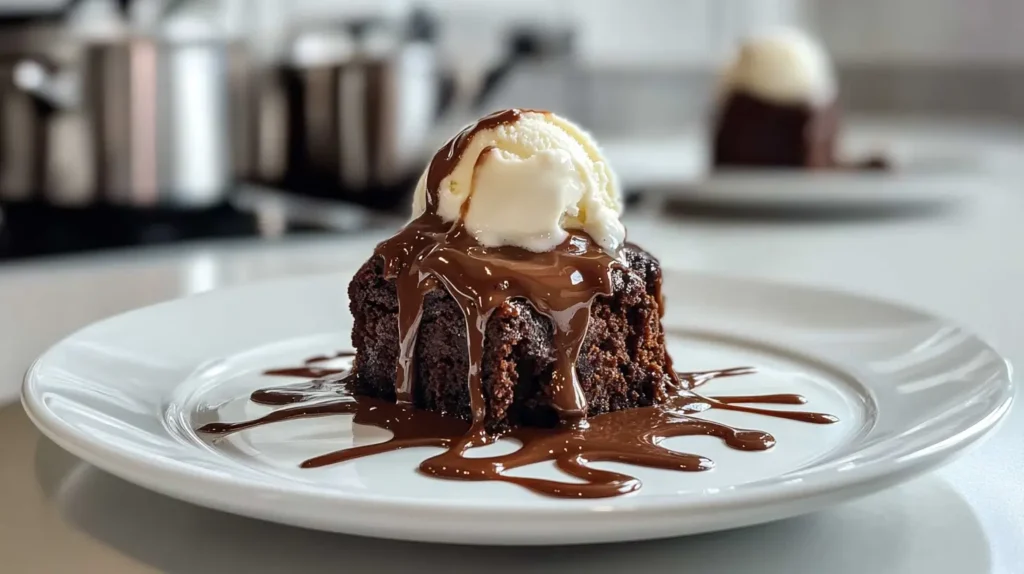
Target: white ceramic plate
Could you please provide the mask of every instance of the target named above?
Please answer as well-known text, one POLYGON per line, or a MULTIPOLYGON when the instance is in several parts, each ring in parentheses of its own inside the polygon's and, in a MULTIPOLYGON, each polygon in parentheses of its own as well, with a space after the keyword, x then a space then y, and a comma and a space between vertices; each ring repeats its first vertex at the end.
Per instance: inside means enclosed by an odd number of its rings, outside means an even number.
POLYGON ((934 156, 911 158, 898 163, 892 171, 828 171, 814 172, 805 170, 779 169, 732 168, 709 171, 702 179, 683 186, 655 186, 652 192, 669 198, 677 202, 729 209, 826 212, 881 213, 940 207, 964 201, 986 181, 980 172, 966 161, 947 157, 934 156))
POLYGON ((731 210, 785 212, 880 214, 941 207, 966 200, 986 182, 986 165, 973 142, 964 142, 947 136, 937 139, 912 128, 874 126, 870 129, 857 129, 855 124, 843 132, 839 154, 847 161, 857 161, 880 152, 897 167, 889 172, 854 171, 850 172, 813 172, 791 169, 744 169, 712 170, 709 166, 710 154, 704 128, 687 130, 675 136, 607 140, 602 147, 626 189, 640 191, 646 195, 667 199, 681 206, 731 210))
MULTIPOLYGON (((23 391, 24 407, 41 431, 68 451, 120 477, 171 496, 226 511, 301 526, 363 535, 427 541, 492 544, 542 544, 620 541, 691 534, 765 522, 809 512, 892 485, 938 465, 986 434, 1010 408, 1012 390, 1007 363, 984 342, 955 326, 900 306, 843 294, 745 280, 667 272, 666 277, 667 325, 677 366, 686 371, 755 364, 760 374, 712 381, 708 394, 801 393, 809 399, 808 409, 838 415, 840 423, 821 426, 737 412, 716 411, 701 416, 773 433, 779 442, 770 452, 734 452, 708 436, 670 439, 672 447, 706 455, 718 463, 711 472, 685 473, 600 464, 608 469, 623 468, 643 481, 642 489, 628 496, 595 500, 568 500, 542 497, 509 484, 442 481, 417 474, 414 469, 431 449, 410 449, 314 470, 298 469, 300 460, 352 443, 382 440, 385 431, 352 426, 344 416, 287 422, 247 431, 214 445, 199 439, 193 429, 203 422, 248 418, 268 410, 245 400, 252 390, 275 383, 259 373, 348 345, 350 319, 343 294, 348 277, 337 275, 294 279, 219 291, 131 312, 85 328, 47 351, 28 371, 23 391)), ((554 476, 554 467, 520 469, 527 475, 554 476)), ((486 448, 509 451, 515 446, 501 443, 486 448)))
POLYGON ((727 207, 760 208, 764 209, 861 210, 886 211, 952 204, 965 199, 968 191, 977 189, 980 179, 977 173, 937 161, 905 164, 890 172, 870 171, 834 171, 816 172, 782 169, 730 169, 709 172, 705 179, 671 192, 674 199, 727 207))

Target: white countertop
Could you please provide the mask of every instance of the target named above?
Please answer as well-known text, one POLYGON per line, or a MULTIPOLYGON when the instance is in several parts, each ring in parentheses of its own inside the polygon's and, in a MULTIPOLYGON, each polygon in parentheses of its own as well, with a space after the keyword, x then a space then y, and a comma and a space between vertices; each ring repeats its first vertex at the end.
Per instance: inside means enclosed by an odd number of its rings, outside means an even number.
MULTIPOLYGON (((368 251, 380 234, 356 239, 289 240, 271 244, 243 242, 192 245, 152 251, 133 251, 0 267, 0 519, 0 572, 208 572, 337 571, 361 571, 373 564, 395 571, 431 564, 450 571, 550 571, 613 572, 625 569, 678 572, 688 564, 702 572, 837 572, 1020 573, 1024 568, 1024 411, 1017 407, 994 437, 935 474, 869 498, 806 517, 738 531, 673 540, 575 549, 506 549, 460 548, 369 540, 284 527, 210 511, 147 492, 83 464, 39 436, 16 404, 21 374, 35 356, 69 331, 111 314, 169 298, 268 277, 333 271, 332 256, 340 250, 368 251)), ((814 284, 902 301, 947 317, 976 330, 1017 365, 1024 365, 1024 186, 1006 177, 999 186, 979 186, 972 201, 949 213, 916 218, 820 223, 700 221, 647 213, 632 214, 627 222, 631 239, 653 250, 666 266, 814 284)))

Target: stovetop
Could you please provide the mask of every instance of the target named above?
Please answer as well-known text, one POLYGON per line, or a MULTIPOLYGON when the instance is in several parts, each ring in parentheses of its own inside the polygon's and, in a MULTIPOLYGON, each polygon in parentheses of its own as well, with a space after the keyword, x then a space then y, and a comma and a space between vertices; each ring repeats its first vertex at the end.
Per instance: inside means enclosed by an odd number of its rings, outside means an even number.
POLYGON ((369 207, 327 196, 252 184, 241 184, 228 194, 223 203, 200 209, 178 209, 165 207, 133 208, 108 205, 93 205, 85 207, 60 207, 44 202, 0 203, 0 263, 11 260, 130 247, 167 244, 195 240, 272 237, 283 235, 357 232, 377 226, 396 226, 404 217, 404 209, 400 211, 369 207))
POLYGON ((104 205, 81 208, 58 207, 42 203, 15 203, 2 205, 3 220, 0 226, 0 261, 60 254, 83 252, 122 247, 164 244, 181 241, 214 238, 253 237, 259 234, 257 216, 226 203, 199 210, 184 210, 163 208, 149 209, 134 209, 104 205))
MULTIPOLYGON (((223 203, 203 209, 131 208, 108 205, 96 205, 85 207, 61 207, 43 202, 0 203, 0 262, 55 255, 79 253, 119 248, 169 244, 195 240, 271 237, 285 235, 323 233, 340 234, 400 226, 407 218, 408 196, 385 203, 342 201, 322 193, 301 192, 253 184, 238 185, 223 203)), ((626 193, 625 203, 628 209, 639 197, 637 193, 626 193)))

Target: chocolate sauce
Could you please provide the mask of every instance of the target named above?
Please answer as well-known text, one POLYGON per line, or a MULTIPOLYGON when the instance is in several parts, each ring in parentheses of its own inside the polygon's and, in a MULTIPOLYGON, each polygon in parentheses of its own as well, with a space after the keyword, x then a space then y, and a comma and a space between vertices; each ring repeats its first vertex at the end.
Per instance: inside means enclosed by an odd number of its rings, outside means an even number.
POLYGON ((344 370, 327 368, 308 365, 303 365, 305 366, 273 370, 265 373, 274 376, 287 376, 305 378, 320 378, 327 377, 341 373, 344 370))
MULTIPOLYGON (((513 108, 492 114, 465 128, 436 153, 427 170, 424 213, 377 247, 375 254, 385 259, 385 277, 395 280, 398 299, 399 352, 395 388, 399 402, 411 403, 415 393, 413 363, 424 294, 442 285, 459 305, 466 321, 469 365, 468 384, 475 439, 482 440, 486 409, 481 370, 486 325, 492 313, 512 298, 524 298, 553 322, 553 345, 558 351, 549 387, 552 407, 569 424, 582 420, 589 409, 575 372, 575 364, 589 323, 591 302, 599 295, 612 294, 612 269, 625 266, 620 257, 602 250, 585 232, 569 232, 566 240, 550 252, 536 253, 515 246, 486 247, 478 243, 460 222, 445 222, 437 213, 442 182, 462 159, 475 133, 517 121, 524 112, 513 108)), ((469 198, 461 207, 468 208, 469 198)))
POLYGON ((754 403, 769 404, 781 404, 802 405, 807 403, 806 399, 800 395, 786 394, 776 394, 772 395, 757 395, 735 396, 721 397, 715 398, 718 402, 729 405, 734 404, 754 403))
POLYGON ((437 151, 428 165, 426 185, 427 197, 427 212, 436 212, 439 190, 443 179, 449 176, 461 160, 465 150, 469 147, 474 135, 482 131, 513 123, 519 120, 524 113, 548 113, 543 111, 518 109, 513 108, 499 111, 483 117, 476 122, 466 127, 437 151))
POLYGON ((717 378, 736 376, 755 373, 754 369, 750 367, 739 367, 730 369, 705 371, 682 373, 676 373, 678 384, 684 389, 692 390, 707 383, 717 378))
MULTIPOLYGON (((487 247, 478 243, 459 221, 445 222, 438 212, 442 184, 463 157, 476 133, 518 120, 524 111, 512 109, 493 114, 464 129, 437 152, 427 169, 423 212, 391 238, 378 245, 374 254, 384 260, 386 277, 395 283, 398 302, 398 357, 395 378, 396 403, 353 395, 346 386, 348 373, 341 369, 324 367, 319 364, 347 354, 309 358, 302 367, 268 371, 267 375, 313 378, 312 383, 258 390, 250 396, 256 403, 284 407, 258 419, 237 423, 210 423, 198 432, 222 436, 261 425, 292 419, 341 414, 354 414, 354 422, 392 431, 390 441, 331 452, 301 463, 304 468, 318 467, 403 448, 429 446, 445 449, 420 463, 420 472, 445 479, 510 482, 544 495, 577 498, 609 497, 634 491, 642 485, 636 477, 590 467, 591 462, 614 462, 681 471, 703 471, 715 465, 708 458, 666 449, 660 443, 671 437, 698 435, 716 436, 734 450, 761 451, 774 447, 775 439, 767 432, 735 428, 693 416, 711 409, 738 411, 815 424, 836 423, 835 416, 817 413, 759 408, 756 404, 800 405, 806 401, 798 395, 703 397, 692 390, 714 379, 749 374, 750 368, 675 374, 667 352, 663 358, 665 373, 671 379, 668 396, 657 396, 658 405, 616 411, 587 418, 589 406, 576 374, 576 362, 590 322, 590 308, 596 297, 613 293, 612 271, 628 267, 620 253, 605 252, 584 232, 568 231, 566 239, 552 251, 537 253, 511 246, 487 247), (555 362, 545 390, 561 424, 555 429, 518 427, 505 435, 523 444, 512 454, 482 458, 465 456, 469 449, 491 443, 503 437, 485 432, 486 406, 481 369, 487 323, 492 314, 512 299, 522 298, 552 321, 555 362), (470 422, 413 407, 415 351, 425 294, 442 287, 460 307, 466 323, 470 422), (510 470, 549 461, 582 483, 508 476, 510 470)), ((662 315, 664 310, 660 271, 653 284, 662 315)), ((470 189, 462 205, 463 217, 473 195, 470 189)), ((487 147, 473 161, 479 163, 491 150, 487 147)))
POLYGON ((308 365, 330 361, 345 358, 351 358, 355 356, 355 351, 343 351, 345 350, 329 355, 320 355, 311 357, 305 360, 304 364, 308 365))
MULTIPOLYGON (((250 400, 255 403, 270 406, 282 406, 296 403, 309 402, 316 399, 333 398, 346 394, 345 383, 352 372, 340 369, 336 373, 344 373, 343 377, 332 379, 315 379, 306 383, 262 389, 253 392, 250 396, 250 400)), ((281 375, 290 371, 287 369, 267 371, 265 374, 272 376, 293 376, 288 374, 281 375)))
POLYGON ((296 377, 300 379, 312 379, 313 381, 304 385, 294 385, 287 387, 265 389, 252 394, 252 401, 256 403, 277 406, 306 401, 326 392, 330 394, 337 394, 337 384, 339 380, 332 381, 328 384, 327 378, 333 377, 337 374, 347 373, 349 368, 331 368, 312 366, 318 364, 341 359, 347 359, 355 356, 354 351, 339 351, 331 355, 315 355, 302 362, 302 366, 298 366, 286 368, 273 368, 262 373, 270 377, 296 377))
MULTIPOLYGON (((743 407, 738 404, 806 404, 804 397, 791 394, 705 397, 681 387, 662 405, 623 410, 599 415, 575 425, 549 429, 531 427, 516 429, 502 436, 490 435, 467 440, 472 427, 468 422, 404 404, 350 394, 347 388, 347 373, 339 378, 314 380, 294 385, 257 390, 251 397, 255 403, 284 407, 254 420, 236 423, 210 423, 197 430, 201 433, 221 436, 280 421, 343 414, 355 415, 352 423, 377 427, 392 432, 392 438, 384 442, 335 451, 302 462, 301 468, 315 468, 400 449, 426 446, 446 449, 420 463, 419 472, 444 479, 509 482, 543 495, 571 498, 601 498, 625 494, 641 488, 641 482, 634 476, 590 467, 593 462, 618 462, 654 468, 691 472, 712 469, 714 462, 700 455, 672 451, 660 445, 670 437, 702 435, 717 437, 731 448, 747 451, 764 451, 773 447, 776 439, 766 432, 732 427, 693 416, 714 409, 734 410, 816 424, 827 424, 837 421, 832 415, 798 411, 786 411, 743 407), (508 476, 508 471, 549 460, 579 482, 508 476), (510 454, 482 458, 464 456, 470 447, 492 442, 504 436, 522 442, 522 447, 510 454)), ((751 367, 679 374, 679 379, 695 387, 715 379, 754 373, 751 367)), ((267 372, 272 375, 290 370, 280 369, 267 372)))

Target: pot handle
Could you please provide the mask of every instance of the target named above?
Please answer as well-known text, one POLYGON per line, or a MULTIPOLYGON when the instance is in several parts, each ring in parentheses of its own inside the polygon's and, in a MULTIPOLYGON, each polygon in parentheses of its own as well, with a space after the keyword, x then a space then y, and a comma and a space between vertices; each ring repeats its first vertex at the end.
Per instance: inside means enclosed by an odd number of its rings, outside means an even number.
POLYGON ((524 60, 528 59, 532 54, 527 45, 517 41, 513 41, 512 48, 502 60, 485 73, 478 92, 472 99, 472 106, 474 110, 479 110, 516 67, 524 60))
POLYGON ((453 74, 445 73, 441 75, 437 88, 438 92, 437 97, 437 107, 435 111, 435 121, 445 116, 451 109, 456 99, 457 87, 457 82, 453 74))
POLYGON ((560 34, 556 36, 546 36, 544 32, 527 27, 513 30, 510 38, 508 51, 505 58, 487 72, 481 84, 480 90, 473 99, 473 109, 478 109, 485 105, 487 100, 517 66, 526 61, 555 53, 567 53, 572 51, 572 34, 560 34))
POLYGON ((17 63, 13 69, 12 83, 18 89, 56 110, 65 110, 77 107, 79 102, 77 86, 74 78, 69 72, 52 71, 44 64, 36 60, 26 59, 17 63))
POLYGON ((440 118, 448 114, 453 107, 458 107, 463 112, 477 113, 488 99, 517 65, 523 60, 529 57, 531 53, 520 49, 514 45, 512 50, 497 64, 490 69, 486 71, 476 91, 461 92, 465 95, 460 95, 459 83, 454 73, 449 71, 441 74, 437 87, 438 93, 436 117, 440 118), (461 100, 458 106, 455 106, 457 100, 461 100))

